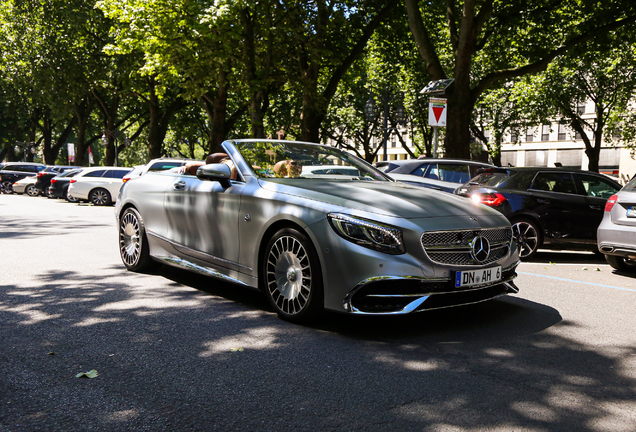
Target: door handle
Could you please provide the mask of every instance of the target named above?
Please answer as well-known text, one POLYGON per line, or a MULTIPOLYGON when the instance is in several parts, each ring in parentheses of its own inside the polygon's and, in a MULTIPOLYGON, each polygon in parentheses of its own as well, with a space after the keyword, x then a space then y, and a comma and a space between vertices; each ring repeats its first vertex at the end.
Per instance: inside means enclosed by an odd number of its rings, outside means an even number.
POLYGON ((184 190, 186 185, 185 181, 179 181, 173 184, 173 189, 176 190, 184 190))
POLYGON ((545 199, 537 199, 537 202, 547 204, 551 203, 550 202, 550 201, 545 199))

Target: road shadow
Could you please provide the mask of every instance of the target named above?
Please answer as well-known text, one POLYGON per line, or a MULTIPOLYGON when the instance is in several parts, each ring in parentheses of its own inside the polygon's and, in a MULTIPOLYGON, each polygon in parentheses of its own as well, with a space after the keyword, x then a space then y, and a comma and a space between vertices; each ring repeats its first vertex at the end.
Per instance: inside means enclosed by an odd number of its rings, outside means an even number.
POLYGON ((636 347, 615 345, 605 352, 601 343, 573 337, 588 325, 564 321, 557 310, 513 295, 469 306, 427 312, 407 317, 360 317, 330 313, 309 327, 282 322, 271 310, 262 293, 165 266, 152 274, 136 274, 114 265, 101 277, 66 270, 41 273, 33 283, 11 283, 0 286, 0 336, 4 343, 0 355, 0 429, 10 431, 55 429, 66 430, 315 431, 319 430, 414 431, 541 430, 595 432, 633 429, 636 382, 633 372, 636 347), (76 379, 75 374, 93 369, 100 373, 96 379, 76 379))

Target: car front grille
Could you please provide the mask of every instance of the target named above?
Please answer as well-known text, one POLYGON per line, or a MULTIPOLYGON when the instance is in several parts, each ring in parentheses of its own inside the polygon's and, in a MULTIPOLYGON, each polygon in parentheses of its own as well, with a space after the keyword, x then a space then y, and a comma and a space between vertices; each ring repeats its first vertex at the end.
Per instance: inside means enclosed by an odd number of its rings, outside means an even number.
POLYGON ((512 231, 510 227, 475 230, 437 231, 423 233, 421 237, 421 243, 424 250, 428 257, 435 263, 447 265, 460 265, 464 266, 479 265, 486 265, 497 261, 507 256, 510 251, 512 236, 512 231), (479 261, 472 252, 471 241, 480 236, 487 240, 490 247, 490 252, 484 260, 479 261))

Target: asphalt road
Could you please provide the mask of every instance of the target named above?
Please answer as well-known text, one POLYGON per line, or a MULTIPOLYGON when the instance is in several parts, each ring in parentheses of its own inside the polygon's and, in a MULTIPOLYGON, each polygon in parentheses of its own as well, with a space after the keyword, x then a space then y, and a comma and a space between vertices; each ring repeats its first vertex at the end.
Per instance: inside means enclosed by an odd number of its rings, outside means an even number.
POLYGON ((476 305, 396 318, 368 318, 331 314, 310 327, 281 322, 260 293, 166 267, 151 275, 127 272, 119 260, 113 209, 17 195, 1 195, 0 206, 0 431, 430 431, 559 431, 636 431, 636 277, 615 272, 593 254, 545 253, 519 267, 520 294, 476 305), (95 370, 97 378, 76 378, 76 374, 95 370))

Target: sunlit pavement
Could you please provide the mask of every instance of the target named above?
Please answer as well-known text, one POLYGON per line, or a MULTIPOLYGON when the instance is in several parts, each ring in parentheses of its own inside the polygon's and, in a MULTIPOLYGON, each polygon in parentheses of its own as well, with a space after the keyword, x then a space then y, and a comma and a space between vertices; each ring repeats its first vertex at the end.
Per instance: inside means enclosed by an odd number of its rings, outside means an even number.
POLYGON ((286 430, 449 431, 636 431, 636 278, 615 272, 597 255, 571 252, 540 252, 534 260, 519 266, 519 294, 480 304, 405 317, 366 318, 329 314, 312 326, 297 326, 278 320, 261 294, 166 267, 151 275, 128 273, 119 260, 113 208, 69 204, 60 200, 0 195, 0 249, 3 259, 0 269, 0 431, 138 431, 216 430, 273 431, 286 430), (97 370, 97 378, 75 378, 78 373, 97 370))

